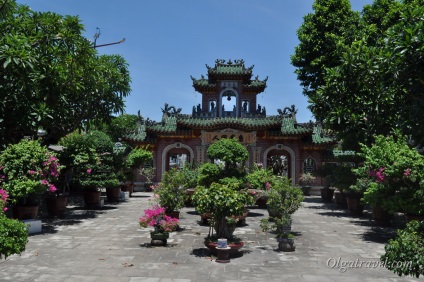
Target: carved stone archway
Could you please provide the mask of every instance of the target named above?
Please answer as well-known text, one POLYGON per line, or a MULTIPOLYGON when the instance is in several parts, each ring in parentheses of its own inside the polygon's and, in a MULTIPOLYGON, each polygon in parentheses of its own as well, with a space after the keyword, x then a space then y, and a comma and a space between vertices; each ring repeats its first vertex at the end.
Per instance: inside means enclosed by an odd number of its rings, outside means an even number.
POLYGON ((162 158, 161 175, 163 176, 164 172, 165 174, 167 160, 167 156, 169 151, 175 148, 179 149, 182 148, 187 150, 190 154, 190 164, 192 164, 194 159, 194 153, 191 147, 189 147, 189 146, 179 142, 173 144, 171 144, 165 147, 163 151, 162 152, 162 158))
POLYGON ((281 144, 277 144, 266 149, 263 154, 263 160, 264 168, 267 168, 268 157, 268 153, 273 150, 280 150, 288 152, 290 156, 290 165, 289 163, 290 169, 290 173, 289 177, 291 178, 292 185, 295 185, 295 178, 296 172, 295 163, 296 165, 295 152, 289 147, 285 146, 281 144))

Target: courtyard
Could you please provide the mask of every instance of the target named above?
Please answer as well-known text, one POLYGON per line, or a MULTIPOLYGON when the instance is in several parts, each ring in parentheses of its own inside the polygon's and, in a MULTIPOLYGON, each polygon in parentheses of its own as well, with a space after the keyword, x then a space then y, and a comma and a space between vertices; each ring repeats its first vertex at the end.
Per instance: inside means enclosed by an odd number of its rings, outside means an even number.
POLYGON ((419 281, 413 278, 397 276, 379 264, 380 255, 384 253, 384 245, 395 233, 395 227, 377 227, 370 218, 370 213, 366 211, 362 217, 353 217, 345 210, 336 208, 334 203, 323 203, 319 196, 306 196, 301 208, 293 216, 292 233, 295 237, 296 250, 292 252, 278 252, 274 234, 264 233, 259 226, 260 220, 268 215, 267 210, 251 206, 245 225, 237 227, 235 234, 243 240, 245 244, 238 254, 231 257, 231 262, 224 264, 215 262, 215 258, 204 245, 204 239, 207 235, 209 227, 201 224, 200 217, 191 206, 182 209, 180 219, 180 230, 171 233, 167 246, 151 246, 149 229, 139 228, 138 219, 149 205, 152 192, 136 192, 128 200, 117 204, 107 203, 101 208, 91 210, 84 208, 79 197, 71 197, 68 205, 67 214, 64 218, 51 218, 41 213, 43 224, 42 233, 31 235, 25 251, 20 255, 12 255, 6 261, 0 261, 1 281, 159 281, 342 281, 419 281))

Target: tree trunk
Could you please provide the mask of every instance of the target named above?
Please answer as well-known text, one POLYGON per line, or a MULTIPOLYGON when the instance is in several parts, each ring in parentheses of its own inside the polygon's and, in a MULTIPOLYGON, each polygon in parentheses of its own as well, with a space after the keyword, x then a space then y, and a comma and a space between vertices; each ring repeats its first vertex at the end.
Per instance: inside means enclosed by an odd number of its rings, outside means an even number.
POLYGON ((215 226, 216 230, 216 234, 218 238, 227 238, 227 239, 232 237, 232 234, 229 234, 227 227, 226 217, 222 217, 217 219, 216 218, 216 222, 215 226))

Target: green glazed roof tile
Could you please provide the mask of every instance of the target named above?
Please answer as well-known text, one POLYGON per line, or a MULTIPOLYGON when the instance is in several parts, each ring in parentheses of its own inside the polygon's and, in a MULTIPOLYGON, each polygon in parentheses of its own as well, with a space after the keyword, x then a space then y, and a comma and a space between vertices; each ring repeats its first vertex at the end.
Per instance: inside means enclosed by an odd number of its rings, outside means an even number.
POLYGON ((326 133, 322 128, 320 125, 315 125, 314 128, 312 136, 312 142, 315 144, 322 144, 334 142, 335 140, 326 134, 326 133))
POLYGON ((297 124, 293 118, 288 117, 284 117, 281 122, 281 133, 286 134, 301 134, 311 132, 311 129, 301 124, 297 124))

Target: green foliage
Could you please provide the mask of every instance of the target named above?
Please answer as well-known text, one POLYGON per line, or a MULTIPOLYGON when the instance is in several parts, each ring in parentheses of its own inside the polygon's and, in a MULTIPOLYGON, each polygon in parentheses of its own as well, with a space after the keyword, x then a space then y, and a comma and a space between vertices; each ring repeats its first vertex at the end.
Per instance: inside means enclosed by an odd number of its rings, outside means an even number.
POLYGON ((298 37, 300 42, 291 58, 292 63, 296 68, 296 72, 298 79, 303 87, 303 93, 307 96, 312 104, 310 108, 319 121, 326 115, 322 108, 325 108, 326 100, 320 101, 316 92, 319 87, 326 84, 324 83, 326 69, 339 65, 341 56, 346 46, 349 46, 353 39, 353 35, 358 26, 359 18, 359 13, 351 11, 351 6, 349 0, 315 0, 313 6, 314 12, 306 15, 303 23, 297 32, 298 37))
POLYGON ((105 133, 101 131, 95 130, 90 132, 84 136, 86 142, 87 142, 92 145, 98 154, 103 154, 107 153, 111 154, 113 152, 113 148, 114 144, 109 136, 105 133))
POLYGON ((219 180, 219 183, 227 186, 230 187, 235 190, 240 190, 246 188, 245 181, 245 179, 244 178, 232 177, 226 177, 219 180))
POLYGON ((375 143, 370 146, 362 145, 362 152, 359 154, 365 158, 363 165, 354 171, 359 177, 356 186, 365 186, 364 197, 364 202, 374 205, 378 205, 391 212, 404 212, 418 214, 424 214, 424 204, 422 200, 424 196, 424 157, 415 149, 410 149, 405 136, 399 135, 386 137, 381 135, 375 137, 375 143))
POLYGON ((113 166, 113 144, 110 139, 105 133, 98 131, 93 131, 93 134, 80 134, 76 132, 70 134, 62 138, 58 143, 66 148, 60 154, 60 158, 64 160, 69 172, 72 171, 73 179, 72 178, 73 183, 85 189, 96 190, 102 187, 106 188, 118 186, 119 182, 113 166))
POLYGON ((261 228, 265 231, 273 229, 277 230, 278 234, 282 232, 284 226, 291 223, 291 215, 300 207, 304 197, 302 192, 299 188, 292 186, 290 180, 286 177, 280 177, 274 176, 269 190, 267 192, 267 207, 270 214, 268 219, 261 220, 261 228))
POLYGON ((24 223, 17 220, 7 218, 0 210, 0 259, 4 258, 5 259, 9 256, 13 254, 18 254, 22 253, 25 249, 27 241, 28 235, 28 230, 24 223))
POLYGON ((136 128, 138 117, 137 115, 127 114, 123 114, 116 117, 113 117, 110 123, 111 124, 107 124, 104 130, 111 138, 114 142, 117 142, 126 135, 134 131, 136 128))
POLYGON ((351 186, 355 184, 357 180, 357 179, 356 175, 351 171, 354 167, 354 163, 350 162, 339 162, 338 165, 333 168, 334 180, 334 186, 338 188, 340 191, 347 192, 353 192, 350 190, 351 186))
POLYGON ((199 171, 198 168, 193 166, 188 163, 186 163, 183 167, 178 170, 178 174, 181 175, 181 186, 184 188, 194 188, 197 186, 198 182, 199 171))
POLYGON ((220 238, 229 238, 226 227, 226 218, 229 217, 242 215, 247 205, 252 203, 252 197, 248 195, 246 191, 237 191, 228 186, 217 183, 212 183, 209 188, 202 186, 197 187, 193 196, 193 202, 194 202, 196 211, 200 214, 210 214, 214 222, 217 226, 216 235, 220 238))
POLYGON ((201 165, 199 169, 198 181, 198 185, 209 187, 213 182, 218 182, 221 178, 221 174, 222 172, 219 166, 211 163, 206 163, 202 165, 201 165))
POLYGON ((94 120, 109 122, 112 114, 124 111, 124 98, 130 94, 130 79, 128 65, 120 55, 99 55, 90 40, 83 37, 84 27, 77 16, 63 16, 49 12, 34 12, 28 6, 17 4, 12 0, 8 0, 9 9, 2 16, 0 23, 0 93, 2 93, 2 103, 0 110, 0 148, 10 143, 16 143, 24 136, 35 136, 37 129, 41 127, 47 131, 45 142, 56 143, 58 139, 75 130, 83 127, 84 123, 94 120))
POLYGON ((267 206, 278 218, 283 216, 292 214, 300 207, 304 197, 301 189, 291 185, 291 181, 286 177, 274 177, 271 183, 271 186, 267 194, 267 206))
POLYGON ((208 148, 207 153, 208 158, 215 160, 220 160, 225 162, 225 166, 224 171, 227 171, 231 169, 236 169, 239 163, 242 167, 245 161, 249 158, 249 154, 246 148, 235 139, 228 139, 224 138, 214 143, 208 148))
POLYGON ((424 10, 422 1, 409 1, 379 0, 365 7, 361 18, 347 9, 348 1, 334 0, 318 1, 314 2, 314 13, 306 16, 304 22, 298 32, 300 43, 292 57, 292 63, 297 69, 298 77, 311 104, 310 108, 316 118, 354 149, 361 143, 369 145, 374 141, 373 136, 387 133, 395 129, 401 129, 404 134, 411 136, 416 146, 424 146, 424 129, 422 117, 424 113, 424 92, 422 60, 422 46, 424 42, 422 17, 424 10))
POLYGON ((266 183, 272 182, 271 181, 273 177, 273 173, 271 169, 265 169, 262 167, 258 167, 256 164, 254 168, 250 173, 246 174, 246 179, 248 183, 248 184, 251 188, 256 189, 265 190, 266 188, 266 183))
POLYGON ((57 180, 61 168, 58 164, 56 159, 53 154, 49 152, 47 148, 43 146, 36 140, 32 140, 22 139, 19 143, 10 145, 0 154, 0 183, 9 195, 13 203, 23 200, 30 200, 50 190, 50 185, 57 180))
POLYGON ((392 271, 400 276, 412 275, 418 278, 420 275, 424 275, 424 221, 411 221, 404 230, 398 230, 397 235, 395 239, 391 239, 385 247, 385 253, 381 257, 381 261, 384 262, 385 267, 392 271))
POLYGON ((83 189, 87 190, 91 190, 95 191, 99 188, 109 188, 118 187, 119 183, 118 179, 115 173, 112 171, 110 166, 102 164, 103 163, 99 163, 87 169, 88 170, 84 172, 82 171, 79 176, 78 180, 79 184, 83 189))
POLYGON ((145 163, 150 162, 153 160, 153 156, 152 152, 144 148, 134 148, 128 155, 126 161, 128 167, 133 168, 138 168, 144 164, 145 163))
POLYGON ((159 185, 154 189, 154 193, 159 196, 158 201, 160 206, 165 208, 169 212, 177 211, 185 206, 184 200, 186 195, 184 185, 186 185, 184 175, 180 172, 178 168, 174 168, 165 172, 159 185))
POLYGON ((63 151, 59 153, 59 157, 63 165, 65 165, 68 170, 73 169, 76 174, 81 170, 85 170, 94 165, 99 161, 98 157, 94 148, 93 139, 87 139, 84 134, 73 132, 63 137, 59 140, 59 144, 64 147, 63 151))

